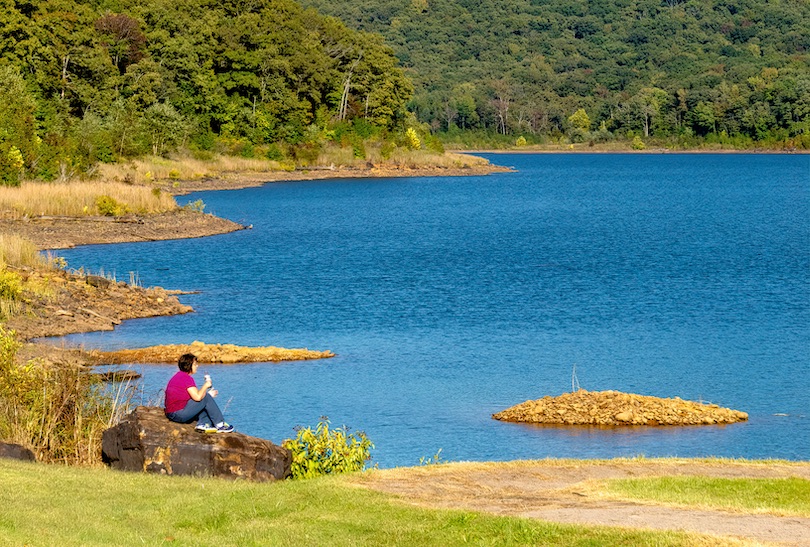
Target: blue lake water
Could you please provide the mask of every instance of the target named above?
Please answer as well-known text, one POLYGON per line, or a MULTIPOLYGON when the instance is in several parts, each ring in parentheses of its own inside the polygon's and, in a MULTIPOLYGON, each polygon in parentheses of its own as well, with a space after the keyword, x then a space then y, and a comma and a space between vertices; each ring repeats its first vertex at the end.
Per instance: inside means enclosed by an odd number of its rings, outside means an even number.
MULTIPOLYGON (((366 432, 375 444, 374 461, 382 467, 416 464, 440 450, 443 460, 503 460, 550 457, 693 456, 810 459, 810 155, 642 155, 488 155, 494 163, 515 167, 516 172, 476 177, 373 179, 280 183, 245 190, 196 193, 180 201, 203 199, 207 211, 254 227, 250 230, 201 239, 85 247, 59 252, 71 266, 113 272, 124 281, 135 271, 142 285, 200 291, 180 298, 197 312, 183 316, 127 321, 113 332, 69 336, 67 341, 107 349, 194 341, 330 349, 338 356, 322 361, 202 367, 213 375, 227 417, 240 431, 278 441, 293 436, 295 425, 315 425, 321 416, 366 432), (524 401, 571 391, 574 366, 579 386, 590 391, 613 390, 710 402, 749 412, 750 421, 736 425, 677 428, 540 427, 498 422, 490 414, 524 401)), ((136 366, 145 376, 138 402, 154 402, 176 366, 136 366)))

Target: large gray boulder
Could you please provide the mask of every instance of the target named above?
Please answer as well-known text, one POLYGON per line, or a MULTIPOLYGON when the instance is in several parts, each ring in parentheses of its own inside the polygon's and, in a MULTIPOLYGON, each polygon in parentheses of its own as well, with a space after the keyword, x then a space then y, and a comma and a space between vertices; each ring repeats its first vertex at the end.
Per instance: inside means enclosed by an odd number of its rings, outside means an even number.
POLYGON ((12 443, 0 442, 0 458, 15 459, 25 461, 35 461, 36 459, 35 454, 29 449, 21 445, 12 443))
POLYGON ((206 434, 195 431, 194 424, 178 424, 167 419, 162 408, 139 406, 117 425, 104 432, 102 442, 102 460, 115 469, 173 475, 187 475, 208 476, 259 481, 269 481, 287 478, 290 474, 292 456, 290 451, 269 441, 235 432, 206 434))

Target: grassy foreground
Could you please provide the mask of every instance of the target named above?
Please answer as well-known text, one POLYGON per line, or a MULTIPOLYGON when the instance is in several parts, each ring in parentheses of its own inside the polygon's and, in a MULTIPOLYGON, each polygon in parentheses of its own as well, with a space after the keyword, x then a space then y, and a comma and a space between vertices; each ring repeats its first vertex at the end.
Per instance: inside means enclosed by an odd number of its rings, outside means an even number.
POLYGON ((235 545, 465 545, 714 545, 716 540, 675 532, 654 532, 551 524, 533 520, 480 514, 471 512, 421 509, 403 504, 391 496, 353 487, 339 477, 263 484, 183 477, 170 477, 0 460, 0 499, 6 500, 0 518, 0 544, 21 545, 149 545, 168 544, 235 545))
POLYGON ((787 516, 810 517, 810 480, 798 478, 756 479, 721 478, 673 476, 666 477, 614 480, 600 482, 597 487, 607 497, 640 501, 648 501, 693 508, 718 509, 751 513, 767 513, 787 516))

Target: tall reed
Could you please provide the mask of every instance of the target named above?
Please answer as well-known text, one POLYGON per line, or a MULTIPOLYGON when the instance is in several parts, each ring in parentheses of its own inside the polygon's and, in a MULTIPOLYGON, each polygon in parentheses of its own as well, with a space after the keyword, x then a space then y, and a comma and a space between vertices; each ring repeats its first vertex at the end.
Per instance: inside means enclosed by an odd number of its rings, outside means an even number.
POLYGON ((0 213, 9 218, 20 218, 26 216, 92 216, 100 214, 98 207, 99 199, 106 196, 125 207, 128 212, 143 214, 159 213, 176 209, 178 205, 171 195, 148 187, 116 182, 87 182, 53 183, 27 182, 18 187, 0 187, 0 213))
POLYGON ((129 409, 128 389, 111 389, 86 372, 79 364, 68 362, 48 362, 40 359, 19 363, 16 356, 20 346, 12 331, 8 331, 0 325, 0 439, 32 448, 40 461, 70 464, 91 465, 100 463, 102 432, 115 422, 120 415, 129 409))
MULTIPOLYGON (((41 269, 48 267, 48 260, 38 252, 32 242, 15 234, 0 233, 0 320, 5 320, 17 314, 22 310, 25 291, 34 288, 15 270, 21 267, 28 267, 41 269)), ((42 287, 36 287, 37 292, 42 292, 42 287)))
POLYGON ((260 158, 248 158, 210 153, 210 157, 200 159, 188 156, 169 159, 160 157, 142 157, 124 163, 108 164, 100 164, 98 172, 102 180, 128 182, 138 184, 147 184, 155 181, 176 180, 191 180, 218 177, 228 173, 248 172, 263 172, 283 170, 288 169, 281 162, 260 158))
POLYGON ((41 267, 47 264, 46 258, 39 252, 31 241, 17 235, 9 233, 0 233, 0 267, 7 265, 18 267, 24 266, 31 267, 41 267))

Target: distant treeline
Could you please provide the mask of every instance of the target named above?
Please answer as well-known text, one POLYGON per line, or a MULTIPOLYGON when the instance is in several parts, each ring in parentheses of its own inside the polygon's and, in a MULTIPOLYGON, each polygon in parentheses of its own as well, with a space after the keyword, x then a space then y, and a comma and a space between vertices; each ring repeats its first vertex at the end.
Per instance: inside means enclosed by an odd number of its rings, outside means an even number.
POLYGON ((334 18, 325 17, 290 0, 4 0, 0 19, 0 182, 14 184, 22 177, 53 179, 85 172, 96 163, 145 154, 162 154, 177 147, 204 151, 225 144, 231 153, 252 154, 258 144, 271 156, 295 153, 327 135, 332 139, 348 133, 362 137, 402 127, 413 88, 380 36, 348 29, 334 18))
POLYGON ((459 129, 487 130, 515 136, 576 141, 647 135, 687 141, 724 140, 743 146, 756 142, 810 148, 810 3, 806 0, 409 0, 302 0, 303 4, 338 17, 354 28, 384 34, 415 84, 415 94, 408 108, 435 130, 457 133, 459 129))

